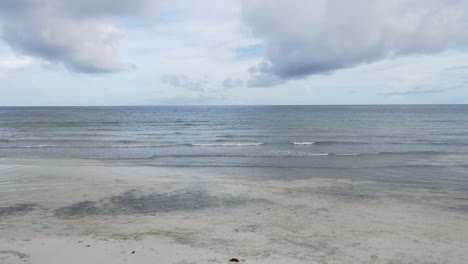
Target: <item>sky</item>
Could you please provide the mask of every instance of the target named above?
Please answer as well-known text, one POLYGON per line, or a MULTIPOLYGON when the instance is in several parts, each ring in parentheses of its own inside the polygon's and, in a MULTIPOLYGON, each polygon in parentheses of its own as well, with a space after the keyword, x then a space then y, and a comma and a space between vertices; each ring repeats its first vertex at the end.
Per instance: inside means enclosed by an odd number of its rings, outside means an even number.
POLYGON ((468 104, 468 0, 364 0, 356 1, 334 0, 203 0, 0 0, 0 106, 131 105, 186 105, 321 104, 468 104))

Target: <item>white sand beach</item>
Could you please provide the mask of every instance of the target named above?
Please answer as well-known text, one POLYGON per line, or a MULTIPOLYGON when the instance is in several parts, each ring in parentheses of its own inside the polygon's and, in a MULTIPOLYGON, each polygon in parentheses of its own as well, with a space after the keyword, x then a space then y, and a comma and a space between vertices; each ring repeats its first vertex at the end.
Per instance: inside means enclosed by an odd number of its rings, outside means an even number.
POLYGON ((2 197, 0 208, 0 262, 5 264, 24 263, 44 264, 67 263, 227 263, 233 258, 245 263, 465 263, 468 258, 468 214, 463 209, 447 206, 443 196, 436 197, 429 193, 407 192, 379 189, 367 182, 354 182, 346 180, 321 178, 292 181, 235 179, 213 175, 181 174, 167 169, 125 166, 92 161, 38 159, 34 160, 2 159, 0 193, 2 197), (359 193, 361 187, 375 192, 359 193), (350 190, 338 192, 332 190, 350 190))

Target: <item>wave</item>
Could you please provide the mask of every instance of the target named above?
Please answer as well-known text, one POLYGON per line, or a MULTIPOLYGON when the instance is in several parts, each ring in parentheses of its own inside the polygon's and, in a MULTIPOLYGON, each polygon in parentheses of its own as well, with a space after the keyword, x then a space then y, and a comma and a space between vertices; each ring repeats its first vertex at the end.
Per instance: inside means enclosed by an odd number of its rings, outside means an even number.
POLYGON ((242 143, 193 143, 187 144, 191 146, 211 147, 215 147, 232 146, 259 146, 264 144, 265 143, 251 142, 246 142, 242 143))
POLYGON ((65 145, 27 145, 25 146, 1 146, 0 148, 7 148, 11 149, 20 148, 63 148, 68 148, 73 146, 65 145))
POLYGON ((232 147, 255 146, 259 146, 265 143, 189 143, 187 144, 165 144, 143 145, 84 145, 53 145, 47 144, 35 145, 13 146, 0 146, 0 148, 6 148, 10 149, 21 148, 148 148, 171 147, 183 146, 198 147, 232 147))
POLYGON ((282 157, 280 158, 291 157, 304 157, 323 156, 327 156, 331 153, 309 153, 305 154, 303 153, 301 154, 291 154, 287 155, 275 154, 179 154, 159 155, 155 155, 148 157, 142 159, 146 159, 169 158, 277 158, 282 157))
POLYGON ((0 122, 0 125, 21 125, 19 126, 26 125, 44 125, 65 126, 96 126, 109 125, 130 124, 134 124, 130 122, 121 122, 117 121, 101 122, 102 121, 96 122, 66 122, 46 121, 38 121, 36 122, 0 122))
MULTIPOLYGON (((389 168, 393 169, 398 168, 417 168, 415 169, 424 168, 446 168, 446 165, 427 165, 423 166, 415 165, 393 165, 359 166, 354 167, 342 166, 309 166, 272 164, 249 164, 215 163, 206 164, 194 163, 182 163, 178 164, 164 163, 157 164, 147 163, 140 163, 139 166, 162 167, 201 167, 205 168, 209 167, 232 168, 273 168, 296 169, 313 169, 332 170, 365 169, 382 169, 389 168)), ((462 165, 460 167, 467 167, 462 165)))
POLYGON ((372 144, 371 142, 361 141, 316 141, 315 144, 318 145, 327 145, 344 144, 348 144, 352 145, 357 144, 372 144))
POLYGON ((290 142, 294 145, 313 145, 317 142, 290 142))
POLYGON ((172 147, 181 146, 184 144, 158 144, 156 145, 116 145, 98 146, 87 146, 83 148, 151 148, 168 147, 172 147))
POLYGON ((209 153, 205 154, 176 154, 154 155, 149 157, 143 158, 146 159, 169 158, 253 158, 280 158, 278 157, 285 158, 309 157, 330 156, 339 156, 343 157, 352 156, 364 156, 385 155, 416 154, 430 154, 434 155, 439 154, 461 154, 468 155, 468 153, 445 153, 429 151, 415 151, 411 152, 380 152, 358 153, 331 153, 327 152, 323 153, 303 153, 305 152, 298 153, 276 154, 272 153, 260 154, 225 154, 221 153, 217 154, 213 154, 209 153))
POLYGON ((387 151, 379 152, 359 153, 330 153, 330 156, 349 156, 380 155, 453 155, 451 154, 460 155, 467 155, 468 153, 464 152, 452 152, 436 151, 432 151, 428 150, 429 151, 387 151))
POLYGON ((4 142, 8 143, 11 142, 15 142, 16 140, 17 139, 12 139, 9 138, 5 139, 0 139, 0 142, 4 142))
POLYGON ((163 147, 167 147, 182 146, 179 144, 172 144, 150 145, 100 145, 92 146, 94 145, 87 146, 79 145, 81 146, 75 145, 49 145, 43 144, 45 145, 37 145, 15 146, 0 146, 0 148, 6 149, 27 148, 152 148, 163 147))

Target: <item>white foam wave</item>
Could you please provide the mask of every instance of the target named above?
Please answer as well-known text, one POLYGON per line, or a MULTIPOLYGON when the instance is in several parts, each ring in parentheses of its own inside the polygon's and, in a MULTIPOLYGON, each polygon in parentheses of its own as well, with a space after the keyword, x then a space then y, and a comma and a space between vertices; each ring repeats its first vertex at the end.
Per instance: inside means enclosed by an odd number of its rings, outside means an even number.
POLYGON ((263 145, 263 143, 252 143, 249 142, 245 143, 192 143, 188 145, 195 146, 201 146, 208 147, 213 146, 211 147, 221 146, 219 147, 226 146, 256 146, 263 145))
POLYGON ((329 153, 311 153, 309 154, 305 155, 307 156, 328 156, 331 154, 329 153))
POLYGON ((20 146, 16 146, 10 148, 50 148, 71 147, 68 145, 47 145, 43 144, 45 145, 34 145, 20 146))
POLYGON ((89 146, 89 148, 154 148, 163 147, 167 147, 180 146, 177 144, 161 144, 157 145, 115 145, 97 146, 89 146))
POLYGON ((292 144, 297 145, 312 145, 316 143, 314 142, 291 142, 292 144))

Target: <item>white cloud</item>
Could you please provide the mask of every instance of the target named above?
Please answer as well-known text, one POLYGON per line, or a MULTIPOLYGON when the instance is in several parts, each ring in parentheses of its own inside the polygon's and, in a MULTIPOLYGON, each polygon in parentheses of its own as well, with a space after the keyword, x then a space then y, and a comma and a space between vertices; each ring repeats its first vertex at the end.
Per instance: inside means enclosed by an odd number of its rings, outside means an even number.
POLYGON ((192 77, 182 74, 165 74, 161 76, 161 82, 167 84, 169 84, 175 87, 182 88, 189 90, 198 92, 202 92, 206 90, 206 85, 208 81, 204 79, 192 77))
POLYGON ((155 1, 147 0, 128 1, 122 0, 111 1, 107 0, 94 1, 86 0, 2 0, 0 4, 0 11, 3 40, 11 47, 18 52, 50 61, 60 63, 74 71, 89 73, 114 72, 131 68, 128 64, 121 61, 118 54, 118 45, 123 34, 113 23, 113 18, 119 16, 129 16, 143 13, 150 8, 155 1))
POLYGON ((305 1, 299 0, 275 0, 243 0, 242 4, 244 21, 251 28, 253 35, 263 40, 265 47, 265 62, 270 66, 265 69, 260 63, 256 68, 261 70, 252 75, 249 81, 251 86, 267 86, 278 83, 273 77, 284 79, 302 78, 309 75, 323 73, 398 56, 413 54, 427 54, 440 52, 449 47, 468 43, 468 2, 464 0, 384 0, 376 1, 372 0, 354 1, 328 0, 305 1))
POLYGON ((24 67, 32 64, 36 61, 33 58, 25 56, 6 56, 4 57, 0 57, 0 69, 14 69, 24 67))
POLYGON ((244 83, 242 80, 238 79, 234 79, 229 77, 229 78, 224 79, 223 83, 222 84, 224 88, 228 88, 228 89, 232 88, 236 88, 241 87, 245 84, 244 83))

